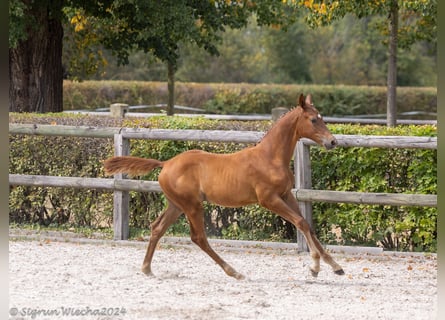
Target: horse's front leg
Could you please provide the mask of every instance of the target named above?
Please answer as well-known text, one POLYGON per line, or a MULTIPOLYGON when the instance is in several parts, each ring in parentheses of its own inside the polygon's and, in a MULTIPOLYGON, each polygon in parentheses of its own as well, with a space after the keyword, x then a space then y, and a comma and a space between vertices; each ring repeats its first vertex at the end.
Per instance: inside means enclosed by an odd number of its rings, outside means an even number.
POLYGON ((330 255, 325 251, 307 222, 302 216, 299 209, 298 203, 289 190, 284 197, 274 193, 264 193, 259 199, 260 204, 293 224, 302 232, 305 237, 314 262, 314 265, 310 268, 311 272, 314 277, 318 275, 320 268, 320 258, 332 267, 335 273, 339 275, 345 274, 340 265, 338 265, 330 255))
POLYGON ((344 272, 341 266, 334 260, 330 254, 326 252, 307 222, 302 216, 299 207, 298 203, 294 196, 289 192, 284 198, 284 200, 289 207, 302 219, 297 227, 302 232, 306 239, 314 265, 310 268, 311 272, 314 277, 318 276, 320 269, 320 256, 323 261, 331 266, 335 274, 340 275, 344 275, 344 272))

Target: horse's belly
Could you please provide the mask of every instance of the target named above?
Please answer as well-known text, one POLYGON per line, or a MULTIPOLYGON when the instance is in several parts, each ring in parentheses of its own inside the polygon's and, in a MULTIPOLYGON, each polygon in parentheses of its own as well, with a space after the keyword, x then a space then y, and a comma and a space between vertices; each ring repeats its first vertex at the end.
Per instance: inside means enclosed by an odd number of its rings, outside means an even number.
POLYGON ((209 197, 211 198, 204 199, 204 200, 213 204, 214 204, 226 207, 233 207, 233 208, 245 206, 251 204, 253 204, 257 202, 257 200, 252 198, 245 198, 235 197, 230 199, 219 197, 209 197))
POLYGON ((229 207, 239 207, 258 202, 255 192, 250 186, 236 186, 225 184, 218 184, 220 185, 215 185, 205 188, 201 192, 204 200, 218 205, 229 207))

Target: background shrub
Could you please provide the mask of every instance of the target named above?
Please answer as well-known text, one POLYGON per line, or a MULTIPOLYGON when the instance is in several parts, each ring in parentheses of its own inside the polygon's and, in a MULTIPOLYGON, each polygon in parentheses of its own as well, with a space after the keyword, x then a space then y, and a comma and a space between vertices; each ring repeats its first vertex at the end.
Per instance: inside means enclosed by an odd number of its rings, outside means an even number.
MULTIPOLYGON (((319 148, 311 148, 311 156, 313 175, 313 189, 371 192, 406 193, 436 194, 437 182, 437 150, 431 150, 365 148, 338 148, 328 154, 319 148)), ((323 242, 341 243, 345 244, 378 245, 388 249, 419 251, 434 251, 436 247, 437 208, 405 207, 367 205, 314 203, 314 219, 323 242)), ((373 126, 350 126, 338 125, 330 127, 333 132, 347 134, 404 135, 435 136, 436 132, 433 126, 406 126, 389 129, 385 127, 373 126)))
MULTIPOLYGON (((175 88, 176 104, 204 109, 208 112, 221 113, 237 113, 241 114, 258 113, 269 113, 274 107, 291 107, 296 105, 297 98, 301 93, 313 95, 315 104, 323 114, 333 116, 367 114, 386 114, 386 87, 360 86, 302 85, 250 84, 182 83, 178 82, 175 88)), ((113 103, 119 102, 131 105, 140 105, 167 104, 167 84, 162 82, 124 81, 87 81, 79 83, 64 81, 64 110, 94 109, 101 107, 108 107, 113 103)), ((437 112, 437 89, 420 87, 399 87, 397 93, 397 112, 420 111, 437 112)))

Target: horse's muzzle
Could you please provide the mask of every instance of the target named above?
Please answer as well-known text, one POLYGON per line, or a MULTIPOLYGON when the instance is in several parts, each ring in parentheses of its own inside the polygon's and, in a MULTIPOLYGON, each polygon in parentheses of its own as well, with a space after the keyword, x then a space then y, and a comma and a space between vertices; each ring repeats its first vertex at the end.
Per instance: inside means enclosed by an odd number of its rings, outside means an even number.
POLYGON ((338 144, 338 142, 336 138, 335 137, 331 137, 333 138, 329 140, 324 143, 324 147, 329 150, 335 148, 338 144))

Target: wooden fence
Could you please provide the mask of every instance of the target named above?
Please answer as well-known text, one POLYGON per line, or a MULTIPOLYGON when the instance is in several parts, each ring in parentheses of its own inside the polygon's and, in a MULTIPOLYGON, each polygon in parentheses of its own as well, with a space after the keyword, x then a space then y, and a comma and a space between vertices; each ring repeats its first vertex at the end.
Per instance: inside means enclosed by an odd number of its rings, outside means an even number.
MULTIPOLYGON (((126 155, 130 154, 129 139, 230 142, 241 143, 254 143, 260 140, 264 133, 251 131, 199 130, 178 130, 127 128, 105 128, 80 126, 63 126, 24 124, 9 124, 9 134, 41 135, 48 136, 68 136, 102 138, 114 138, 115 155, 126 155)), ((312 190, 310 148, 316 143, 307 139, 300 139, 295 149, 295 186, 293 192, 300 204, 300 208, 305 219, 312 225, 312 201, 343 203, 374 204, 437 207, 437 195, 413 194, 373 193, 320 190, 312 190)), ((129 191, 148 192, 162 192, 157 181, 146 181, 126 179, 120 174, 109 179, 101 178, 65 177, 30 175, 9 174, 9 185, 83 188, 94 189, 105 189, 114 191, 114 208, 113 219, 115 240, 123 240, 129 237, 129 191)), ((429 149, 437 149, 437 137, 379 136, 347 135, 336 135, 340 147, 412 148, 429 149)), ((299 250, 307 250, 307 246, 303 236, 298 231, 297 238, 299 250)))

